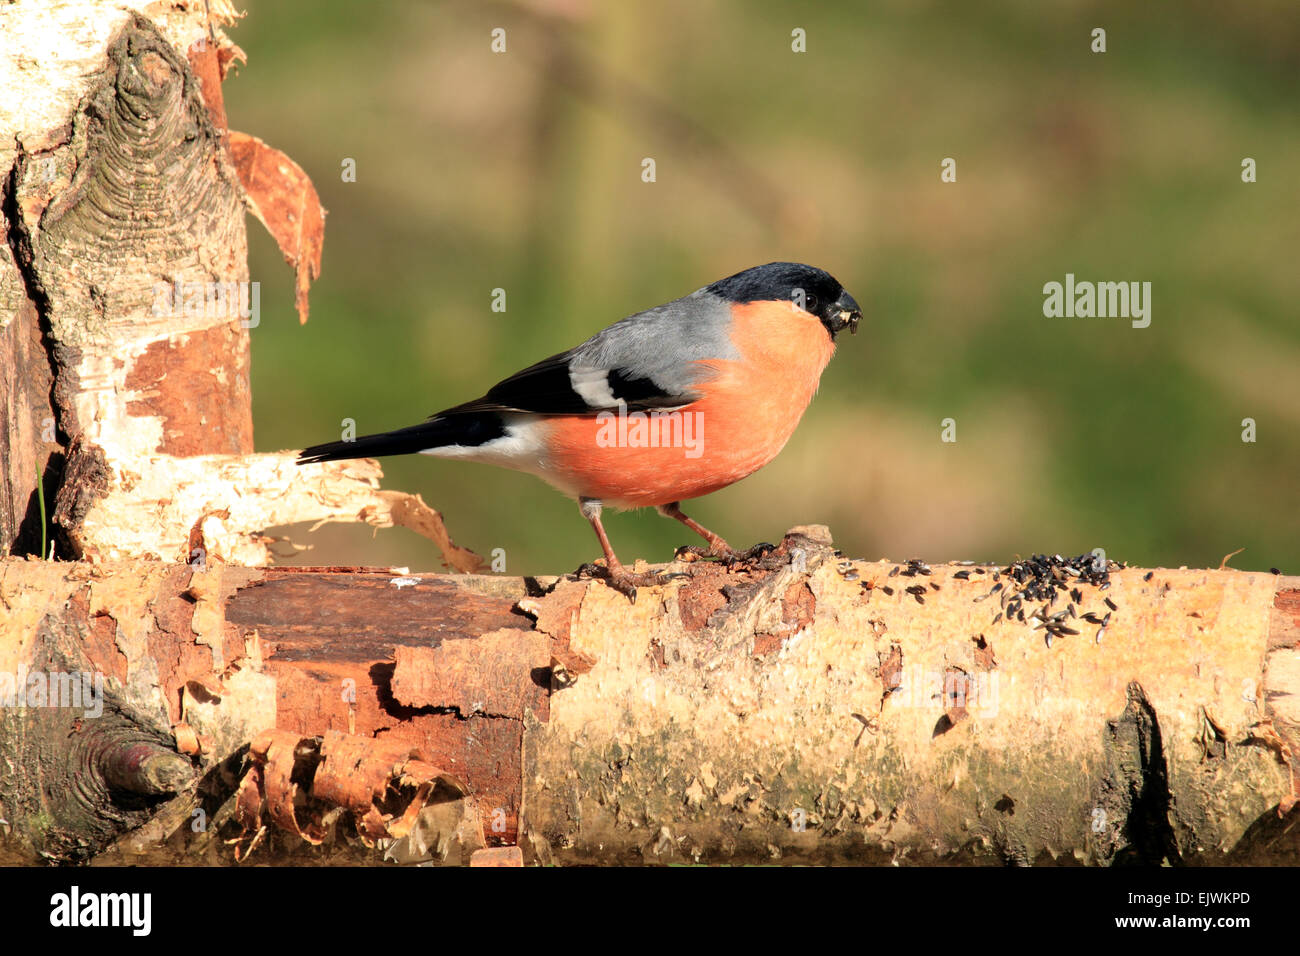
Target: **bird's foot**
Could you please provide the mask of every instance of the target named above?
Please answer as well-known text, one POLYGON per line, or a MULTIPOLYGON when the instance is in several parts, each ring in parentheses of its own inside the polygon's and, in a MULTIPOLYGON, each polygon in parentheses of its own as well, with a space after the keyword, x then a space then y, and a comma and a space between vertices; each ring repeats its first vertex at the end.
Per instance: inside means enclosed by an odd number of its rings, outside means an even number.
POLYGON ((724 543, 718 544, 712 544, 708 546, 696 545, 684 545, 677 548, 674 554, 674 558, 688 563, 706 559, 727 560, 739 554, 724 543))
POLYGON ((637 588, 659 586, 666 584, 672 580, 691 576, 681 572, 658 571, 636 572, 629 571, 621 564, 611 568, 603 564, 589 563, 578 569, 578 576, 596 578, 602 580, 610 587, 629 598, 634 605, 636 601, 637 588))
POLYGON ((683 546, 677 549, 674 557, 687 562, 710 558, 719 560, 728 568, 751 565, 760 562, 777 550, 777 546, 766 542, 760 543, 744 551, 734 550, 721 541, 707 546, 683 546))
POLYGON ((747 550, 734 555, 730 563, 743 564, 760 564, 778 550, 777 546, 768 542, 760 542, 747 550))

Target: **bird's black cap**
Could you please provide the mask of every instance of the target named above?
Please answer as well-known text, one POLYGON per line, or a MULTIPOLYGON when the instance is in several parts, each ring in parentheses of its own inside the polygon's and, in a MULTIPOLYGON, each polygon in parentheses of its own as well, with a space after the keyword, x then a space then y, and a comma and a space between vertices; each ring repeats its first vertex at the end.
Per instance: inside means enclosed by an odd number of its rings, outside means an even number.
POLYGON ((789 262, 773 262, 745 270, 708 286, 705 291, 737 303, 784 300, 791 301, 820 318, 832 336, 847 325, 854 333, 862 313, 856 302, 833 276, 821 269, 804 264, 789 262))

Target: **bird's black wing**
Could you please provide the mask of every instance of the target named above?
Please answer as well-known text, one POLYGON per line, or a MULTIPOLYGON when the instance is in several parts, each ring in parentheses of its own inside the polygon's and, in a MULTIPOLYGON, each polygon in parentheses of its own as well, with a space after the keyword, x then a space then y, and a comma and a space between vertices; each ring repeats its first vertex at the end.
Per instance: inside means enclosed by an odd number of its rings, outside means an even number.
POLYGON ((513 375, 494 386, 484 397, 438 414, 442 415, 488 411, 518 411, 545 414, 595 414, 624 407, 628 410, 666 409, 684 406, 700 398, 699 388, 714 372, 713 361, 739 358, 729 336, 731 310, 728 302, 702 289, 691 295, 622 319, 573 349, 552 356, 513 375))
POLYGON ((581 415, 616 410, 623 404, 629 411, 677 407, 690 403, 699 396, 693 392, 672 390, 660 385, 651 377, 627 367, 604 368, 584 364, 576 349, 554 355, 505 379, 494 386, 481 398, 441 412, 432 417, 489 411, 520 411, 540 414, 581 415))

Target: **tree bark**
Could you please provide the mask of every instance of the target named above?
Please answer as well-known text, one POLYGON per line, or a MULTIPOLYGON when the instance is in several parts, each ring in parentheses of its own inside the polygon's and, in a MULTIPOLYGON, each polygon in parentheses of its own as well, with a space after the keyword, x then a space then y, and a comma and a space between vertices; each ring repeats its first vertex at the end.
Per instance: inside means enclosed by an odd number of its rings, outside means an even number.
MULTIPOLYGON (((380 528, 402 523, 435 541, 448 567, 473 571, 480 559, 452 542, 439 514, 416 496, 381 490, 373 461, 298 470, 292 454, 253 455, 248 377, 250 333, 260 320, 246 262, 245 212, 252 212, 270 230, 297 276, 296 311, 306 321, 309 283, 319 274, 324 214, 309 178, 294 162, 259 139, 228 130, 220 86, 231 64, 244 56, 222 30, 238 16, 228 0, 168 4, 145 0, 19 0, 0 5, 0 201, 4 239, 0 271, 0 553, 79 560, 82 564, 8 563, 18 587, 60 588, 65 576, 97 584, 75 599, 71 618, 0 610, 0 648, 10 687, 26 701, 48 694, 91 694, 91 707, 23 707, 0 714, 0 750, 10 761, 3 800, 20 847, 56 859, 83 859, 147 819, 155 832, 185 823, 179 802, 158 813, 158 801, 181 788, 194 797, 193 770, 217 771, 213 747, 228 757, 248 752, 258 765, 261 784, 274 788, 279 741, 248 751, 255 731, 275 726, 261 696, 275 686, 256 666, 256 645, 226 647, 200 597, 217 564, 270 564, 268 527, 302 522, 364 521, 380 528), (203 735, 176 721, 178 708, 202 715, 213 681, 226 681, 248 707, 249 719, 227 705, 203 735), (108 676, 106 697, 79 681, 108 676), (234 672, 223 668, 236 650, 244 664, 234 672)), ((376 837, 381 819, 411 821, 382 812, 391 786, 415 799, 448 792, 450 777, 407 753, 366 811, 364 791, 344 792, 367 840, 376 837)), ((350 745, 331 737, 328 744, 289 746, 290 754, 315 752, 325 786, 350 745)))
MULTIPOLYGON (((888 563, 841 560, 817 529, 798 529, 760 566, 674 565, 683 578, 639 592, 635 604, 597 580, 434 575, 342 569, 267 569, 133 562, 98 566, 10 560, 0 563, 0 599, 8 617, 0 673, 59 668, 105 674, 105 703, 154 739, 196 737, 197 772, 209 779, 268 727, 307 741, 333 732, 401 746, 460 787, 437 858, 456 860, 484 846, 520 844, 530 858, 560 862, 888 862, 1296 861, 1297 841, 1279 828, 1293 800, 1300 688, 1300 580, 1242 571, 1113 571, 1106 591, 1081 585, 1080 615, 1116 609, 1101 642, 1085 623, 1047 645, 1042 629, 1003 617, 987 595, 993 570, 937 565, 921 580, 925 603, 917 603, 888 563), (63 649, 57 662, 39 656, 50 646, 63 649)), ((48 712, 6 707, 3 813, 31 852, 92 854, 134 824, 111 803, 61 816, 31 796, 68 790, 68 763, 23 743, 44 738, 25 729, 48 712)), ((300 810, 295 827, 317 835, 325 831, 300 810)))
MULTIPOLYGON (((527 822, 556 861, 790 859, 809 862, 996 860, 1016 863, 1223 860, 1252 850, 1258 831, 1281 834, 1276 817, 1294 806, 1300 649, 1296 579, 1227 571, 1118 571, 1104 596, 1083 586, 1085 606, 1106 615, 1105 596, 1119 606, 1099 643, 1096 628, 1071 619, 1083 633, 1046 643, 1042 629, 996 617, 996 602, 979 603, 989 584, 953 577, 959 567, 934 567, 921 605, 898 586, 891 597, 882 590, 893 564, 858 562, 840 566, 828 552, 808 549, 808 573, 786 567, 700 621, 696 601, 718 597, 695 583, 631 610, 601 590, 587 589, 568 633, 570 650, 598 661, 590 672, 552 700, 549 721, 531 720, 525 761, 527 822)), ((1275 845, 1277 860, 1300 861, 1295 839, 1275 845)))
POLYGON ((49 539, 57 538, 57 556, 95 561, 140 557, 201 562, 209 556, 247 564, 271 563, 266 528, 289 523, 363 520, 382 528, 401 522, 437 542, 451 568, 474 570, 479 558, 453 544, 437 512, 413 496, 378 491, 378 468, 364 462, 297 470, 290 455, 253 455, 248 375, 250 330, 259 322, 246 262, 245 211, 252 211, 269 228, 297 273, 298 312, 305 322, 309 281, 319 272, 324 216, 309 179, 295 163, 259 140, 227 129, 220 84, 230 63, 244 56, 220 28, 235 18, 228 0, 176 5, 69 0, 51 11, 39 0, 0 6, 0 165, 6 245, 0 256, 0 364, 0 552, 49 555, 49 539))

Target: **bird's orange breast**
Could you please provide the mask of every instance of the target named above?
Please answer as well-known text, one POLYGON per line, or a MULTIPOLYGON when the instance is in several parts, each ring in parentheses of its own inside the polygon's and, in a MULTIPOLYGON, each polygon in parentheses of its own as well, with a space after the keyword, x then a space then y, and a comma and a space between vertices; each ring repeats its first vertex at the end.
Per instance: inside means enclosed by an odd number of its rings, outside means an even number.
POLYGON ((602 413, 598 416, 557 416, 548 420, 546 478, 569 494, 600 499, 615 506, 636 507, 657 505, 699 497, 738 481, 772 460, 786 444, 817 389, 821 374, 835 349, 829 333, 815 316, 794 307, 790 301, 765 301, 733 306, 730 338, 740 358, 705 360, 701 363, 714 371, 711 379, 696 388, 703 396, 690 405, 669 411, 602 413))

